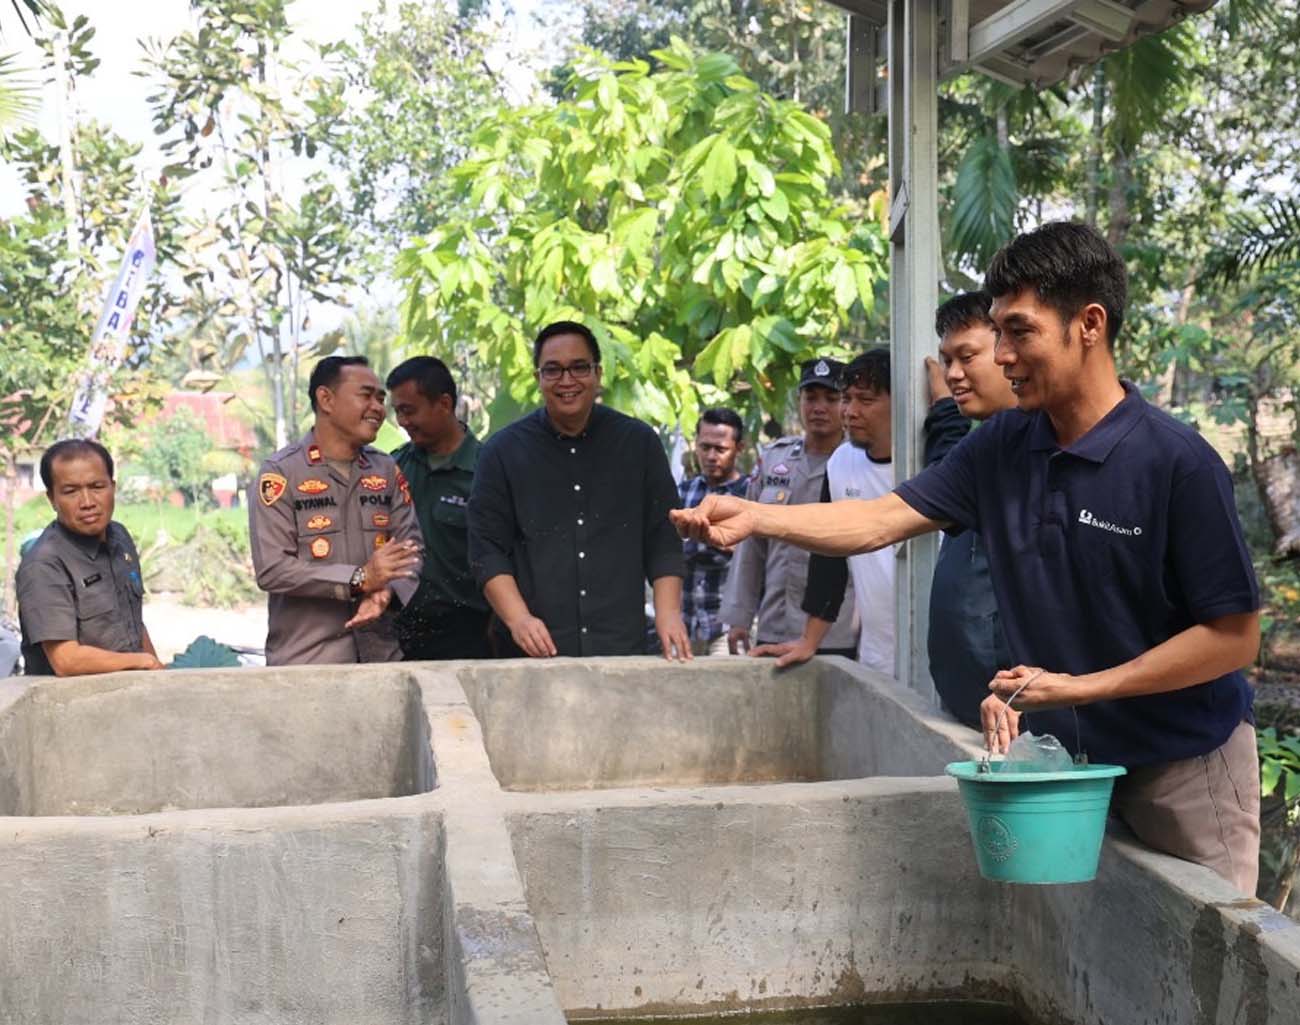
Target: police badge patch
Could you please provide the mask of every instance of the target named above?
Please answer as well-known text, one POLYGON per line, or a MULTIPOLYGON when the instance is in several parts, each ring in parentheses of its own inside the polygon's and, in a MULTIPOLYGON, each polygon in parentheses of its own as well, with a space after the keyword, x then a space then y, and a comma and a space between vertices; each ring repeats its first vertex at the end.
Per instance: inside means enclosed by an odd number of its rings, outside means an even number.
POLYGON ((319 494, 329 489, 329 484, 318 479, 311 478, 303 481, 296 486, 296 490, 301 493, 312 495, 319 494))
POLYGON ((388 478, 377 475, 369 475, 361 478, 358 483, 363 489, 373 492, 381 492, 386 490, 388 486, 388 478))
POLYGON ((265 473, 260 476, 258 486, 259 497, 264 506, 271 506, 283 495, 287 487, 287 479, 281 475, 274 473, 265 473))
POLYGON ((309 548, 312 555, 318 559, 324 559, 329 555, 332 547, 329 538, 322 536, 317 536, 311 542, 309 548))

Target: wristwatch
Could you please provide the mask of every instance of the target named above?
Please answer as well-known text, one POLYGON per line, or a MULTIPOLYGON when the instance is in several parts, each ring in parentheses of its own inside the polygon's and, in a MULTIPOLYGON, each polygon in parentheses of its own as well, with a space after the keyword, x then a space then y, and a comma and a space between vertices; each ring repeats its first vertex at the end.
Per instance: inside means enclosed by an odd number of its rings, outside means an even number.
POLYGON ((365 565, 356 568, 352 574, 350 580, 349 585, 352 596, 357 597, 361 596, 364 592, 366 577, 365 565))

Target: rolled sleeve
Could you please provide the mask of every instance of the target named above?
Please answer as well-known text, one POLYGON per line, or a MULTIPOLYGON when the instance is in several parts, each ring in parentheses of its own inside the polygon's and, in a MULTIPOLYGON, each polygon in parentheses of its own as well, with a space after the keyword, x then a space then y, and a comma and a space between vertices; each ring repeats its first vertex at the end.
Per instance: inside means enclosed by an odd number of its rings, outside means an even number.
POLYGON ((35 644, 47 641, 77 640, 78 634, 78 622, 73 586, 62 566, 56 561, 44 557, 22 563, 17 574, 16 587, 21 627, 27 642, 35 644))
POLYGON ((1228 615, 1256 611, 1261 607, 1258 583, 1237 515, 1231 479, 1226 467, 1215 456, 1213 462, 1205 462, 1175 482, 1170 494, 1169 515, 1168 558, 1189 611, 1196 622, 1203 623, 1228 615))
POLYGON ((497 575, 516 575, 512 554, 516 533, 516 518, 507 474, 494 445, 489 443, 480 453, 467 510, 469 566, 480 588, 497 575))
MULTIPOLYGON (((320 563, 311 566, 298 556, 298 538, 290 502, 285 498, 268 505, 261 501, 256 481, 247 492, 250 533, 250 544, 258 587, 267 592, 302 597, 324 598, 345 601, 350 598, 349 583, 355 567, 345 564, 320 563)), ((260 473, 279 473, 278 468, 271 464, 264 464, 260 473)))

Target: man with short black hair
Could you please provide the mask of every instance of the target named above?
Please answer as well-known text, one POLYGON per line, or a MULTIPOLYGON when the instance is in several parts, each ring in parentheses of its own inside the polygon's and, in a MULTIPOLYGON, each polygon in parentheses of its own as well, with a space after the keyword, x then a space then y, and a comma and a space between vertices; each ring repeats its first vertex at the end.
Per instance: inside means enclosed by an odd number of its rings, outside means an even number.
POLYGON ((1013 240, 991 261, 985 281, 998 340, 995 358, 1017 396, 1018 408, 994 416, 937 463, 883 498, 790 511, 719 496, 675 515, 683 533, 725 547, 756 533, 835 553, 870 551, 937 529, 977 530, 987 546, 993 583, 1011 654, 1020 664, 995 676, 980 712, 988 747, 1005 751, 1026 714, 1034 732, 1054 734, 1073 753, 1130 770, 1116 785, 1113 808, 1141 839, 1157 849, 1209 867, 1248 894, 1255 892, 1259 849, 1259 774, 1249 686, 1240 671, 1259 653, 1259 589, 1233 501, 1231 478, 1221 458, 1194 430, 1147 404, 1135 386, 1118 378, 1112 348, 1125 311, 1127 283, 1123 261, 1094 228, 1054 222, 1013 240))
MULTIPOLYGON (((981 730, 980 705, 988 695, 988 683, 997 673, 1013 664, 1003 632, 985 546, 976 530, 943 537, 931 585, 928 637, 929 670, 944 708, 965 725, 981 730)), ((984 291, 960 293, 941 304, 936 312, 935 329, 940 339, 940 361, 926 357, 931 407, 924 424, 926 466, 939 462, 970 430, 972 420, 981 422, 1016 405, 1015 395, 994 359, 996 336, 990 313, 992 298, 984 291)))
MULTIPOLYGON (((798 391, 799 414, 804 434, 782 438, 761 451, 746 497, 763 503, 790 505, 816 502, 825 489, 828 460, 843 441, 841 389, 843 364, 833 359, 818 358, 801 363, 798 391)), ((804 631, 807 617, 803 609, 809 554, 801 548, 757 537, 737 547, 725 588, 720 617, 731 626, 728 632, 729 651, 736 654, 749 647, 751 626, 756 620, 754 652, 797 639, 804 631)), ((853 657, 857 635, 852 599, 843 608, 815 651, 853 657)))
POLYGON ((651 582, 657 634, 666 658, 690 659, 690 644, 681 615, 682 548, 666 514, 676 505, 677 493, 659 437, 648 425, 596 403, 601 377, 600 350, 593 333, 583 324, 563 320, 544 327, 534 343, 535 368, 545 405, 502 430, 482 447, 469 508, 470 564, 508 635, 498 636, 501 653, 531 657, 629 655, 645 650, 644 587, 651 582))
POLYGON ((384 388, 364 357, 329 357, 318 362, 309 378, 309 400, 316 419, 309 434, 266 459, 248 497, 251 547, 258 586, 268 593, 267 665, 376 662, 401 658, 389 605, 394 597, 404 604, 414 595, 421 566, 420 536, 408 485, 392 458, 371 446, 385 418, 384 388))
POLYGON ((42 453, 40 475, 56 517, 22 558, 16 580, 25 667, 28 675, 87 675, 134 669, 162 669, 142 617, 143 587, 138 553, 126 528, 112 519, 115 506, 114 466, 110 452, 94 440, 70 439, 57 442, 42 453))
MULTIPOLYGON (((719 616, 722 591, 733 554, 687 539, 683 544, 686 572, 683 590, 683 613, 695 655, 728 655, 726 628, 719 616)), ((694 507, 709 493, 744 495, 749 480, 735 468, 744 431, 743 421, 733 409, 713 408, 704 411, 698 420, 694 450, 699 474, 678 484, 683 507, 694 507)))
MULTIPOLYGON (((894 607, 894 550, 887 548, 846 558, 813 554, 809 560, 806 588, 802 608, 807 617, 802 635, 791 643, 762 645, 752 653, 757 656, 775 656, 779 668, 808 661, 820 650, 849 596, 848 607, 854 609, 859 631, 856 661, 876 671, 892 675, 894 667, 895 616, 894 607)), ((876 346, 855 357, 843 370, 841 410, 847 436, 828 461, 819 500, 823 502, 873 498, 888 493, 893 488, 891 370, 888 348, 876 346)))
POLYGON ((449 369, 441 359, 418 355, 399 364, 385 380, 398 424, 411 440, 392 453, 408 482, 426 548, 418 591, 396 616, 397 635, 407 660, 491 658, 488 636, 489 610, 468 564, 467 508, 481 443, 456 416, 457 388, 449 369))

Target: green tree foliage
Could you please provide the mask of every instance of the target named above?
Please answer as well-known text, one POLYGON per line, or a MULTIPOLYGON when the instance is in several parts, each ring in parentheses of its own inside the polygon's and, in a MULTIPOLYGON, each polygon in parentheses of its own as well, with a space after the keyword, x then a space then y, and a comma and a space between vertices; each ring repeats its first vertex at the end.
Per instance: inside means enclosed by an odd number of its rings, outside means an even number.
POLYGON ((311 63, 292 59, 284 52, 290 32, 285 0, 193 0, 198 29, 164 43, 152 41, 146 45, 146 65, 161 88, 152 98, 154 122, 171 162, 165 170, 171 179, 201 175, 213 205, 207 218, 187 224, 185 242, 177 254, 187 289, 184 314, 199 323, 215 320, 226 326, 234 351, 221 361, 229 366, 251 344, 257 348, 273 404, 274 437, 282 446, 299 417, 301 369, 315 354, 304 341, 308 302, 343 302, 352 283, 349 261, 354 252, 343 199, 325 169, 309 165, 321 147, 329 145, 344 112, 344 81, 331 70, 337 47, 323 47, 311 63))
POLYGON ((782 408, 794 364, 838 340, 851 315, 869 313, 884 266, 884 241, 876 223, 849 224, 827 189, 837 169, 826 125, 793 103, 764 95, 723 53, 699 54, 676 40, 653 71, 645 61, 611 63, 592 54, 574 74, 565 99, 553 106, 500 111, 476 136, 474 153, 453 175, 474 215, 444 224, 401 256, 398 273, 407 282, 406 325, 415 345, 444 353, 472 339, 485 363, 501 367, 505 396, 517 405, 536 398, 530 336, 547 321, 569 317, 590 323, 604 347, 606 396, 614 404, 666 425, 695 410, 703 380, 719 389, 752 388, 769 411, 782 408))
POLYGON ((500 84, 486 57, 493 40, 491 27, 475 9, 453 10, 447 5, 405 1, 392 5, 382 0, 377 9, 362 16, 355 38, 340 46, 336 54, 353 101, 335 133, 330 154, 348 172, 350 223, 366 240, 373 256, 387 263, 394 249, 445 219, 452 199, 450 171, 468 156, 470 137, 486 112, 504 100, 500 84))
MULTIPOLYGON (((829 126, 841 167, 830 183, 833 192, 866 198, 884 187, 886 167, 884 118, 844 113, 845 13, 825 0, 580 0, 575 41, 618 60, 642 59, 667 46, 672 36, 683 38, 697 50, 729 53, 764 93, 797 102, 829 126)), ((566 38, 572 19, 565 14, 576 6, 567 0, 557 0, 551 5, 557 37, 566 38)), ((555 82, 561 88, 565 77, 562 69, 555 82)))
POLYGON ((170 415, 157 417, 148 422, 142 431, 134 432, 126 441, 124 454, 134 459, 155 483, 159 490, 157 497, 161 501, 172 491, 179 491, 189 504, 201 507, 211 502, 210 484, 215 475, 207 458, 212 449, 212 441, 201 421, 187 408, 178 408, 170 415))

